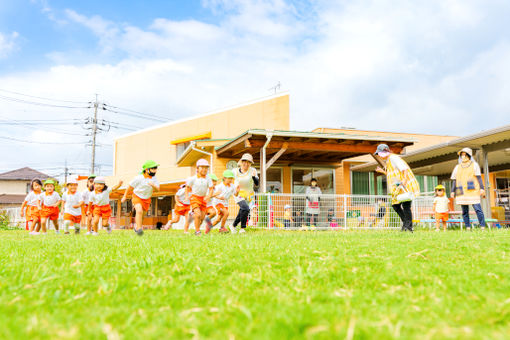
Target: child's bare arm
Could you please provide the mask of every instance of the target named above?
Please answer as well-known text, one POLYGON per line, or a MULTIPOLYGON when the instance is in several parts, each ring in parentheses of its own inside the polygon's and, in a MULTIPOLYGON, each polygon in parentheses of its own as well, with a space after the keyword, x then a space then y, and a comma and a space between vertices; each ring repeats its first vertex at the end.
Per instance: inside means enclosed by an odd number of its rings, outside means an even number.
POLYGON ((193 189, 189 186, 186 186, 185 195, 185 199, 187 202, 190 198, 190 194, 192 190, 193 189))
POLYGON ((23 201, 21 208, 21 214, 20 212, 21 217, 24 217, 24 210, 27 205, 27 201, 23 201))
POLYGON ((122 186, 123 182, 122 180, 118 182, 118 184, 113 187, 112 186, 112 191, 114 191, 118 189, 122 186))
POLYGON ((121 200, 122 204, 123 203, 127 200, 127 196, 132 193, 133 189, 134 189, 133 187, 129 185, 125 191, 125 192, 121 200))
POLYGON ((209 187, 208 193, 205 198, 205 201, 208 202, 211 198, 212 197, 214 188, 212 186, 210 189, 209 187))

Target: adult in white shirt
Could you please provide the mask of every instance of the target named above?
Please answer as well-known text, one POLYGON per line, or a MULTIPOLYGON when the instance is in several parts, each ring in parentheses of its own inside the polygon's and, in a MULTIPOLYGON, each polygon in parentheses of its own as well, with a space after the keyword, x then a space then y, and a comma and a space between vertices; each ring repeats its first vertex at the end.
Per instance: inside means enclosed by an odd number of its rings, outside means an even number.
POLYGON ((244 233, 246 228, 249 215, 251 209, 254 205, 255 193, 254 189, 259 183, 259 179, 257 171, 252 165, 254 164, 252 155, 248 153, 245 153, 238 163, 239 167, 233 170, 235 178, 235 184, 238 189, 238 194, 236 197, 236 202, 239 206, 239 211, 237 216, 231 229, 233 233, 237 232, 236 227, 241 222, 241 229, 239 232, 244 233))

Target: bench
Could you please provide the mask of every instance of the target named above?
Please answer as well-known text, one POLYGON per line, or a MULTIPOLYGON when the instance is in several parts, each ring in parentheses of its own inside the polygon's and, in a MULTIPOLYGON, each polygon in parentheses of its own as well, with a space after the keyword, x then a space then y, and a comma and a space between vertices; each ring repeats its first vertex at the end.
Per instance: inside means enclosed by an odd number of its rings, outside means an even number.
MULTIPOLYGON (((424 223, 428 224, 431 229, 431 225, 436 223, 436 220, 433 218, 430 219, 425 219, 413 220, 413 222, 420 223, 424 223)), ((464 223, 463 219, 449 219, 446 224, 451 223, 460 223, 460 227, 462 231, 464 223)), ((485 219, 487 225, 489 229, 491 228, 492 224, 497 223, 501 223, 501 222, 495 219, 485 219)), ((476 223, 479 221, 476 219, 470 219, 471 223, 476 223)))

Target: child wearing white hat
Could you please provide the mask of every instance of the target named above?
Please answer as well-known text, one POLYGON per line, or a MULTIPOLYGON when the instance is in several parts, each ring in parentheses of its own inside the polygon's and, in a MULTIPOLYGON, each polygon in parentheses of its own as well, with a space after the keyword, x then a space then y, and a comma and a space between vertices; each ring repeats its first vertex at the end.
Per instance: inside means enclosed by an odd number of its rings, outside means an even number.
POLYGON ((82 213, 81 208, 84 203, 83 200, 83 195, 77 192, 78 184, 77 180, 73 178, 66 183, 67 188, 67 192, 64 193, 62 197, 62 203, 64 207, 63 211, 64 223, 64 234, 69 234, 69 227, 71 224, 74 225, 75 234, 79 234, 80 230, 80 225, 82 217, 82 213))

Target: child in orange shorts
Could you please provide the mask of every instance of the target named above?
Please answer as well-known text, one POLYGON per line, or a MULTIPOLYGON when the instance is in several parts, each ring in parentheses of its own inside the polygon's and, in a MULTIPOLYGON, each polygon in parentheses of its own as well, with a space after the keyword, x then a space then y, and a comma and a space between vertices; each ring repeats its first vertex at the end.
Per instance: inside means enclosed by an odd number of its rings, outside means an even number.
POLYGON ((64 217, 64 234, 69 234, 69 227, 71 224, 74 225, 75 234, 80 234, 80 225, 82 218, 82 213, 81 208, 84 204, 83 199, 83 195, 77 192, 78 184, 76 179, 72 178, 66 184, 67 188, 67 192, 62 195, 62 204, 64 207, 63 211, 64 217))
POLYGON ((128 187, 125 192, 121 202, 125 202, 127 200, 127 196, 132 193, 132 203, 136 213, 135 216, 136 228, 133 229, 139 236, 143 235, 143 227, 142 223, 144 214, 149 210, 153 191, 159 191, 160 185, 155 175, 156 175, 159 164, 151 160, 148 160, 143 165, 141 174, 137 176, 130 182, 128 187))
POLYGON ((176 202, 174 208, 174 212, 175 214, 172 219, 167 222, 164 229, 167 230, 171 228, 174 223, 178 223, 182 215, 185 219, 184 230, 187 232, 191 218, 189 214, 190 210, 190 205, 189 198, 187 201, 185 195, 186 188, 186 184, 182 184, 177 192, 174 197, 176 202))
MULTIPOLYGON (((233 184, 235 175, 232 170, 225 170, 223 173, 223 182, 216 186, 213 196, 213 203, 215 207, 218 212, 218 216, 211 226, 214 227, 221 221, 221 225, 220 232, 228 232, 225 226, 229 213, 228 209, 230 197, 233 195, 237 194, 238 187, 233 184)), ((206 233, 208 232, 206 229, 206 233)))
POLYGON ((114 187, 110 188, 106 185, 104 177, 96 177, 94 180, 94 191, 90 197, 89 210, 93 215, 93 228, 92 235, 98 235, 98 229, 99 219, 102 219, 102 227, 107 229, 108 233, 111 233, 111 227, 109 224, 109 219, 111 215, 111 208, 109 203, 110 199, 110 193, 115 190, 117 190, 121 186, 123 182, 121 181, 114 187))
POLYGON ((83 203, 82 208, 82 219, 81 224, 83 227, 87 226, 87 231, 86 235, 92 235, 92 222, 93 218, 92 214, 93 208, 90 202, 90 197, 94 190, 94 180, 96 177, 96 175, 90 174, 87 180, 87 187, 82 193, 82 199, 83 203))
MULTIPOLYGON (((211 198, 207 203, 206 211, 206 215, 204 220, 206 224, 206 234, 211 230, 213 226, 212 219, 213 218, 217 215, 217 211, 214 204, 213 205, 213 201, 212 196, 211 198)), ((213 194, 214 192, 218 181, 218 177, 214 174, 209 174, 211 175, 207 175, 211 178, 213 185, 213 194)))
POLYGON ((445 193, 445 188, 442 184, 435 187, 435 193, 436 197, 434 198, 433 205, 433 209, 435 214, 436 226, 436 231, 440 231, 440 222, 442 221, 443 226, 443 230, 446 231, 447 227, 447 222, 449 218, 449 200, 445 193))
POLYGON ((29 235, 35 235, 40 233, 34 230, 36 224, 40 229, 40 220, 41 222, 40 212, 37 205, 37 202, 42 191, 42 182, 38 179, 33 179, 31 182, 31 191, 26 197, 21 207, 21 217, 26 216, 26 220, 28 224, 29 228, 29 235), (26 212, 24 211, 26 206, 26 212))
POLYGON ((60 213, 59 206, 61 203, 61 198, 59 194, 55 191, 55 187, 56 181, 49 179, 44 182, 44 188, 45 192, 39 195, 38 204, 38 209, 40 210, 41 222, 42 233, 46 235, 46 224, 48 219, 52 221, 54 225, 56 234, 60 233, 59 232, 58 218, 60 213))
POLYGON ((189 198, 195 225, 195 235, 200 235, 200 226, 205 218, 207 207, 207 202, 211 199, 213 188, 213 183, 210 177, 206 176, 209 170, 209 164, 207 160, 203 159, 199 159, 196 164, 197 168, 196 175, 189 178, 186 183, 186 199, 189 198))

